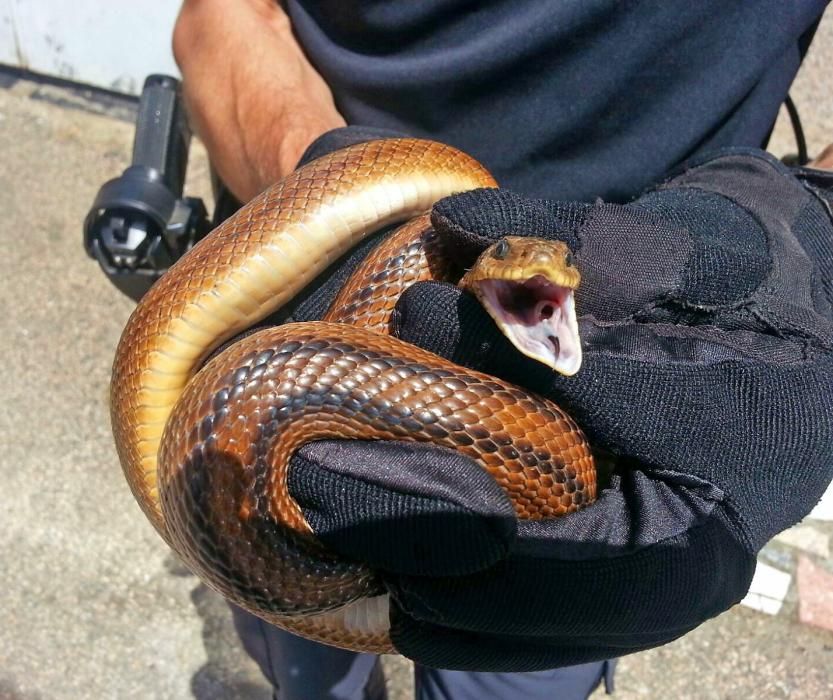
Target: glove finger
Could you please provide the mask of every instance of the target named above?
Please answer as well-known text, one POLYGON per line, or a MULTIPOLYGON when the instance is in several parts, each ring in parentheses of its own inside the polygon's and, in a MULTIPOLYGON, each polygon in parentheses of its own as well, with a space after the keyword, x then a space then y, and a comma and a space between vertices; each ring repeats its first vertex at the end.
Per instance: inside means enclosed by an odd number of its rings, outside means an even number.
MULTIPOLYGON (((738 471, 755 460, 755 454, 766 463, 774 463, 772 451, 783 438, 773 429, 787 416, 779 417, 776 408, 797 390, 788 388, 786 375, 800 375, 797 365, 792 372, 786 366, 803 361, 804 344, 786 342, 779 338, 751 332, 722 332, 712 327, 694 328, 669 325, 628 323, 608 327, 586 319, 580 326, 585 354, 581 371, 572 379, 550 374, 545 393, 557 397, 591 437, 603 437, 609 450, 647 463, 678 471, 698 474, 711 482, 721 483, 711 466, 725 463, 729 454, 736 453, 738 471), (749 396, 750 386, 757 386, 756 396, 749 396)), ((548 374, 537 367, 529 369, 529 381, 537 381, 548 374)), ((797 415, 789 431, 795 439, 802 422, 797 415)))
MULTIPOLYGON (((562 557, 558 554, 581 556, 581 543, 574 540, 569 525, 549 531, 549 524, 519 528, 520 538, 510 556, 489 570, 463 577, 391 577, 384 581, 400 609, 412 620, 467 632, 514 636, 610 639, 658 635, 670 639, 689 628, 728 609, 746 595, 755 569, 755 556, 744 546, 722 508, 714 506, 709 514, 677 534, 645 547, 634 544, 640 527, 648 528, 657 522, 650 518, 640 523, 628 523, 634 530, 607 544, 598 541, 587 548, 587 559, 562 557), (556 538, 558 529, 565 530, 560 535, 571 538, 562 542, 556 538)), ((604 501, 587 509, 608 510, 604 501)))
POLYGON ((346 557, 364 562, 380 571, 421 576, 430 575, 453 576, 474 572, 495 564, 506 555, 516 533, 516 518, 509 500, 490 475, 471 459, 457 452, 422 443, 375 441, 327 440, 307 444, 293 457, 288 478, 289 492, 301 507, 316 536, 324 545, 346 557))
POLYGON ((418 621, 405 614, 394 603, 391 607, 391 637, 397 652, 417 663, 428 667, 462 671, 505 673, 534 672, 611 659, 666 643, 688 631, 684 630, 671 637, 667 634, 643 635, 638 638, 595 637, 583 638, 572 636, 546 638, 522 635, 499 635, 482 632, 474 633, 418 621))
POLYGON ((564 240, 573 251, 578 249, 579 243, 575 233, 584 221, 592 208, 590 204, 574 202, 555 202, 538 199, 528 199, 509 190, 484 188, 458 194, 442 199, 433 206, 431 219, 435 230, 447 240, 459 259, 472 261, 488 246, 507 235, 515 235, 564 240))

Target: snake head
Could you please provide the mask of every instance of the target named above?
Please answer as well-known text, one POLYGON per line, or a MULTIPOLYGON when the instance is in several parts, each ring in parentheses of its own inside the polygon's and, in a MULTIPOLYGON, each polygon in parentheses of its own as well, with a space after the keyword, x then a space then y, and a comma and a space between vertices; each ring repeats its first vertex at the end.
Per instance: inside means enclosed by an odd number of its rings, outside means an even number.
POLYGON ((581 279, 570 250, 564 242, 513 236, 507 236, 486 249, 460 282, 460 286, 473 292, 504 334, 521 353, 546 365, 566 376, 574 375, 581 366, 582 354, 573 294, 581 279))

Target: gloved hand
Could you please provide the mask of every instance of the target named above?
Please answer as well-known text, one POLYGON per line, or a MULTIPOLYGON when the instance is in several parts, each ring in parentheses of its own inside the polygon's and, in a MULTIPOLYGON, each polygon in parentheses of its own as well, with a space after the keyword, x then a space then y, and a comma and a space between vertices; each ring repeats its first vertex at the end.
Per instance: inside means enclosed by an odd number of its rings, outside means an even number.
POLYGON ((567 518, 543 522, 517 522, 503 494, 467 459, 433 447, 325 441, 304 447, 293 461, 289 487, 320 539, 333 549, 375 565, 392 595, 392 639, 401 653, 429 666, 486 670, 534 670, 617 656, 671 641, 739 601, 749 587, 757 551, 771 536, 802 518, 818 500, 833 473, 833 224, 824 188, 805 186, 768 156, 734 154, 701 163, 629 205, 567 205, 530 201, 503 191, 486 190, 452 197, 434 207, 434 226, 467 256, 506 234, 561 238, 574 248, 583 283, 577 298, 585 364, 576 377, 564 378, 514 352, 478 304, 452 286, 429 283, 416 286, 399 302, 400 337, 468 366, 498 375, 552 398, 574 416, 594 445, 614 455, 619 464, 596 504, 567 518))

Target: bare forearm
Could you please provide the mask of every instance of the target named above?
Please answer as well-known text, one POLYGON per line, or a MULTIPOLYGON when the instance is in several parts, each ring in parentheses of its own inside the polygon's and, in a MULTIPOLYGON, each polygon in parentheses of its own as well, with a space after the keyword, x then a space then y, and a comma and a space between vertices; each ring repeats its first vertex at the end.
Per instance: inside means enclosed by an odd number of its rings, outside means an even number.
POLYGON ((305 148, 320 134, 345 124, 336 109, 329 88, 308 61, 292 33, 289 19, 277 4, 268 0, 185 0, 175 27, 173 41, 174 54, 183 76, 183 87, 190 117, 197 132, 205 143, 214 166, 225 183, 240 200, 246 201, 293 169, 305 148))

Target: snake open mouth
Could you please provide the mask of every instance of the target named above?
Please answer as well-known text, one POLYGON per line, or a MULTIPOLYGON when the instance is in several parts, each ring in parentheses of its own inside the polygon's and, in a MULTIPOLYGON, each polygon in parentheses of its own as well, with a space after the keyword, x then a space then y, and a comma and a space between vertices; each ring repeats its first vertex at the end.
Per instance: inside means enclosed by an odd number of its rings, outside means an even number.
POLYGON ((482 302, 487 310, 509 339, 520 352, 551 367, 563 375, 571 376, 580 369, 582 358, 573 292, 571 288, 554 284, 542 275, 536 275, 524 281, 486 279, 478 281, 482 302))

